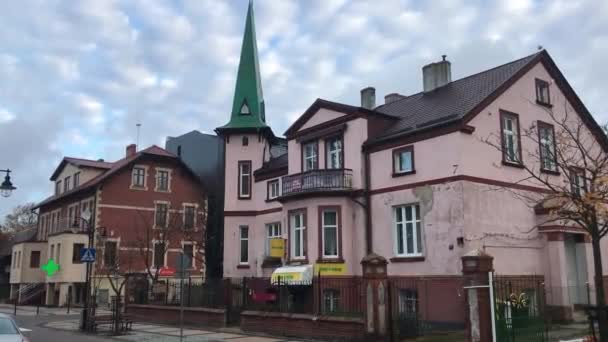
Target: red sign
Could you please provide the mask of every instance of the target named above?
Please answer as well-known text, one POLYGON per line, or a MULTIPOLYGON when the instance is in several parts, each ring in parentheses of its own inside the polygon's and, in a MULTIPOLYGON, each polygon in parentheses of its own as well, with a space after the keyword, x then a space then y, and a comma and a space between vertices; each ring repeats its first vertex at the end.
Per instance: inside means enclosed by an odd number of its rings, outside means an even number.
POLYGON ((159 270, 159 275, 162 276, 173 276, 176 272, 177 271, 173 268, 168 267, 164 267, 159 270))
POLYGON ((272 293, 256 293, 254 290, 251 295, 253 301, 258 302, 271 302, 276 300, 276 294, 272 293))

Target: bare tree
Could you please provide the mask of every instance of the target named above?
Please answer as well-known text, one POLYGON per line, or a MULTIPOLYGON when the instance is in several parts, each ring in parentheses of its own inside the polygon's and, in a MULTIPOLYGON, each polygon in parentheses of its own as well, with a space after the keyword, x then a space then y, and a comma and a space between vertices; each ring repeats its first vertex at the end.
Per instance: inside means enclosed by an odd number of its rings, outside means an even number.
POLYGON ((32 210, 36 203, 30 202, 14 207, 10 213, 6 215, 4 219, 4 224, 0 227, 2 227, 2 231, 11 232, 17 232, 36 227, 37 221, 37 214, 32 210))
POLYGON ((181 241, 193 246, 190 254, 191 261, 199 265, 204 265, 205 235, 208 213, 206 199, 197 208, 190 212, 183 208, 176 210, 157 211, 152 215, 148 212, 138 211, 137 220, 134 225, 136 237, 134 245, 144 266, 144 270, 152 284, 158 283, 162 266, 166 266, 164 261, 156 260, 160 254, 163 258, 171 250, 182 249, 181 241))
MULTIPOLYGON (((552 122, 534 124, 529 127, 521 128, 521 146, 518 146, 517 139, 503 138, 503 132, 492 134, 483 141, 502 152, 505 160, 513 160, 527 173, 518 183, 538 186, 547 190, 539 194, 518 190, 506 189, 545 217, 538 226, 552 222, 561 225, 575 226, 584 229, 590 238, 593 252, 594 272, 597 305, 602 309, 606 306, 600 241, 608 232, 608 154, 606 148, 606 125, 601 132, 591 132, 578 114, 574 112, 565 100, 563 113, 558 114, 551 108, 544 108, 552 122), (527 162, 518 159, 520 154, 527 162)), ((606 310, 600 310, 599 321, 601 341, 608 341, 608 322, 606 310)))

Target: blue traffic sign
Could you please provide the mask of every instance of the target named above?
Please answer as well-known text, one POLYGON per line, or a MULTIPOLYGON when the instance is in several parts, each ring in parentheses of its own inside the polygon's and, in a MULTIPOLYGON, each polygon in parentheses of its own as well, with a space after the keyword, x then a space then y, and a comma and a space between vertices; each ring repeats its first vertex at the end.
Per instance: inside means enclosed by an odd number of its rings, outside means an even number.
POLYGON ((95 248, 82 248, 80 252, 80 257, 81 262, 88 263, 90 263, 95 262, 96 256, 96 252, 95 248))

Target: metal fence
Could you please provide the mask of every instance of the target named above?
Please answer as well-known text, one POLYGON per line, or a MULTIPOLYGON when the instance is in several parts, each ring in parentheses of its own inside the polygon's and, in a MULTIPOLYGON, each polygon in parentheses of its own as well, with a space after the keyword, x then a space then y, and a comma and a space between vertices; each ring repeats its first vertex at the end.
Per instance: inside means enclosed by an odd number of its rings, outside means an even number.
POLYGON ((465 330, 465 300, 462 277, 434 277, 430 278, 410 277, 389 277, 388 290, 391 319, 392 336, 397 340, 432 335, 445 335, 446 340, 455 341, 464 340, 465 330))
POLYGON ((243 307, 249 310, 269 311, 287 313, 302 313, 307 314, 356 317, 362 317, 364 299, 362 289, 362 279, 358 277, 343 278, 339 277, 316 277, 310 282, 293 285, 279 277, 274 283, 268 278, 246 278, 246 283, 248 291, 247 301, 243 307))
POLYGON ((279 278, 273 283, 270 278, 236 278, 184 279, 182 284, 179 279, 165 279, 139 291, 147 291, 145 296, 133 296, 133 298, 144 298, 143 302, 132 301, 132 303, 141 304, 168 305, 173 306, 180 305, 182 298, 185 307, 228 308, 233 316, 237 315, 241 310, 271 311, 276 312, 359 317, 363 315, 363 304, 362 279, 358 277, 316 277, 311 281, 293 285, 283 279, 279 278))

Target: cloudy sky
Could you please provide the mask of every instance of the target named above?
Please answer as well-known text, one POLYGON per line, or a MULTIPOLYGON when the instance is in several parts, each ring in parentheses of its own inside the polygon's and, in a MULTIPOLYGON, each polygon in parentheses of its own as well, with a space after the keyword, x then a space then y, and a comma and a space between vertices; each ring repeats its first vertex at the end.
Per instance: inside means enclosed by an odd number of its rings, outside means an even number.
MULTIPOLYGON (((0 29, 0 168, 14 169, 13 180, 18 189, 9 199, 0 198, 0 216, 19 203, 40 200, 52 192, 49 177, 63 155, 114 160, 123 156, 125 145, 135 142, 137 121, 142 123, 140 145, 164 144, 166 136, 178 135, 196 129, 207 133, 228 121, 248 0, 123 0, 21 0, 0 2, 2 25, 0 29)), ((439 0, 434 1, 376 0, 255 0, 256 22, 267 117, 275 132, 280 133, 318 97, 354 104, 359 103, 359 89, 375 85, 378 99, 391 92, 410 94, 421 90, 421 67, 447 53, 455 79, 534 53, 540 44, 547 49, 598 121, 608 122, 608 102, 601 100, 608 92, 608 24, 608 1, 584 0, 511 0, 493 4, 488 1, 439 0)))

